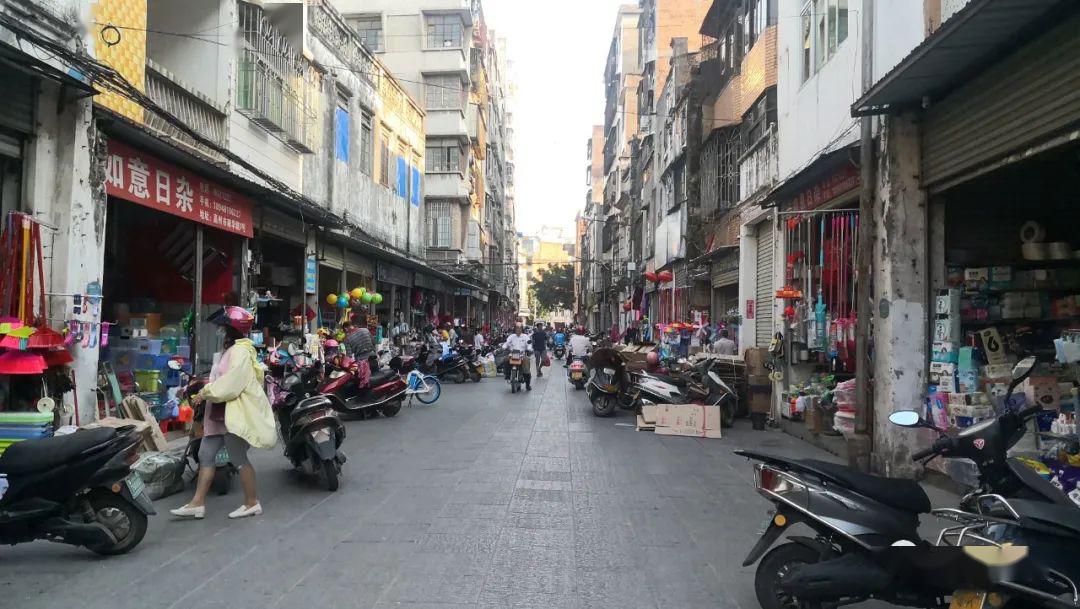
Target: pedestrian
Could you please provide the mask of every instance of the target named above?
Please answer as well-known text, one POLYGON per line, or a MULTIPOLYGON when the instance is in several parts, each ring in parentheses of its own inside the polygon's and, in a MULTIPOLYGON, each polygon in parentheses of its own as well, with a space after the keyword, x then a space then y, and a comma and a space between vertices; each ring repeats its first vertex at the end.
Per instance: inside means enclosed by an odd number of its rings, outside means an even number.
POLYGON ((612 346, 616 345, 620 342, 621 334, 617 323, 613 322, 609 331, 609 336, 612 346))
POLYGON ((274 418, 263 385, 263 372, 259 365, 254 345, 247 335, 254 323, 254 317, 247 309, 228 305, 209 317, 206 322, 219 326, 218 333, 224 340, 224 350, 211 372, 210 380, 191 400, 192 407, 204 402, 203 432, 198 455, 200 464, 195 494, 189 503, 169 511, 176 517, 200 519, 205 517, 205 499, 215 476, 217 454, 224 447, 228 452, 230 462, 238 469, 244 495, 244 504, 229 514, 232 519, 261 515, 262 509, 257 493, 255 472, 247 457, 249 446, 270 449, 276 444, 276 430, 274 418))
POLYGON ((624 334, 624 340, 625 344, 630 345, 637 343, 639 339, 639 330, 637 326, 636 322, 632 322, 626 330, 624 334))
POLYGON ((715 354, 736 356, 737 350, 736 342, 729 338, 727 328, 719 331, 718 339, 712 344, 712 349, 715 354))
POLYGON ((371 373, 371 360, 375 355, 375 345, 369 329, 363 326, 349 324, 350 328, 346 332, 344 343, 347 355, 352 357, 357 367, 357 388, 365 388, 370 381, 371 373))
POLYGON ((547 332, 545 331, 543 322, 537 322, 535 330, 532 335, 532 346, 538 371, 536 376, 541 377, 543 376, 542 368, 544 359, 547 355, 547 349, 549 338, 547 332))
MULTIPOLYGON (((509 335, 506 340, 503 347, 508 353, 516 351, 523 353, 524 355, 521 366, 526 389, 531 392, 531 377, 529 353, 532 349, 529 337, 524 334, 522 323, 515 323, 514 332, 509 335)), ((504 368, 505 378, 509 380, 511 367, 505 364, 504 368)))
POLYGON ((473 338, 473 346, 478 352, 486 346, 486 341, 483 332, 478 330, 475 334, 473 338))

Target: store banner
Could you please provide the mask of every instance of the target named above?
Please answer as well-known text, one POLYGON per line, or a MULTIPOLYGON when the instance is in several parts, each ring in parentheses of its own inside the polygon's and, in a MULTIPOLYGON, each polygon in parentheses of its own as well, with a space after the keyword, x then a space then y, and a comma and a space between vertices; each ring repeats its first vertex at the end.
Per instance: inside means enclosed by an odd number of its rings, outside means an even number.
POLYGON ((444 285, 442 280, 420 273, 416 273, 414 277, 414 286, 437 291, 444 291, 444 285))
POLYGON ((114 140, 110 139, 107 145, 106 194, 228 232, 253 238, 252 203, 247 198, 214 182, 114 140))
POLYGON ((315 256, 308 256, 305 260, 305 294, 317 294, 317 275, 318 263, 315 256))

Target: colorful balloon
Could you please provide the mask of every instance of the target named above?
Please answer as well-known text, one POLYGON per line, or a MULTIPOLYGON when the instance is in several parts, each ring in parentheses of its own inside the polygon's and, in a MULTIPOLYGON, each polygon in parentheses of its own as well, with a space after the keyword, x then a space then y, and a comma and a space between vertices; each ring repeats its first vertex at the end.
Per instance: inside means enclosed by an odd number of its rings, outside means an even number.
POLYGON ((372 302, 373 298, 373 294, 369 292, 365 292, 362 296, 362 302, 365 304, 369 304, 372 302))
POLYGON ((338 295, 333 293, 332 293, 328 295, 327 294, 326 301, 328 304, 333 305, 337 304, 338 300, 338 295))
POLYGON ((343 293, 338 296, 337 301, 339 308, 348 308, 350 299, 348 293, 343 293))
POLYGON ((376 293, 372 295, 372 302, 377 305, 382 303, 383 301, 383 297, 380 293, 376 293))
POLYGON ((364 292, 364 288, 358 287, 351 290, 350 294, 352 298, 356 299, 361 298, 364 292))

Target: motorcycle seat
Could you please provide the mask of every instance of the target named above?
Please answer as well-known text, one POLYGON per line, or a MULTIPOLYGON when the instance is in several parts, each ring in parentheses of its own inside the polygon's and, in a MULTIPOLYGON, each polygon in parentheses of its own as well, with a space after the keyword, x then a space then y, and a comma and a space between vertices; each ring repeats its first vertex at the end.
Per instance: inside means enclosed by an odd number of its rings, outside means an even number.
POLYGON ((369 382, 369 386, 376 386, 381 384, 393 377, 396 374, 391 370, 384 370, 386 371, 373 372, 369 382))
POLYGON ((903 511, 918 513, 928 513, 931 508, 931 503, 926 493, 916 481, 905 479, 881 477, 862 473, 846 466, 810 459, 801 459, 793 462, 871 499, 903 511))
POLYGON ((1059 534, 1063 533, 1075 538, 1080 538, 1080 510, 1073 506, 1055 504, 1029 500, 1009 499, 1009 503, 1019 516, 1021 525, 1032 529, 1059 534))
POLYGON ((54 468, 74 459, 83 452, 116 438, 117 432, 115 428, 102 428, 82 430, 72 434, 24 441, 13 444, 0 455, 0 472, 9 475, 25 474, 54 468))

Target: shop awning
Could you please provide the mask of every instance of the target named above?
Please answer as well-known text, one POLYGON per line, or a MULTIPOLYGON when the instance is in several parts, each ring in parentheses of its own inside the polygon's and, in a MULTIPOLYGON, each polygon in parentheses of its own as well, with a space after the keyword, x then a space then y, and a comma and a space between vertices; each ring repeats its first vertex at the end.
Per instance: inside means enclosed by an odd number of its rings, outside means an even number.
POLYGON ((1042 30, 1045 23, 1055 17, 1056 11, 1073 4, 1071 0, 971 0, 966 6, 943 23, 939 30, 926 39, 851 106, 851 116, 884 114, 920 107, 926 102, 936 101, 1036 33, 1042 30))
POLYGON ((451 285, 479 290, 483 289, 444 272, 436 270, 425 263, 374 241, 365 236, 358 236, 340 229, 328 231, 328 235, 336 238, 349 248, 361 253, 369 254, 376 259, 380 259, 447 282, 451 285))
POLYGON ((835 173, 846 164, 857 164, 858 156, 858 143, 854 143, 823 154, 805 168, 789 177, 770 190, 763 198, 760 204, 762 208, 776 207, 782 202, 793 198, 805 189, 814 185, 822 179, 835 173))
POLYGON ((86 97, 95 95, 99 93, 94 87, 34 56, 4 43, 0 43, 0 63, 9 67, 40 78, 48 79, 81 92, 77 97, 86 97))

